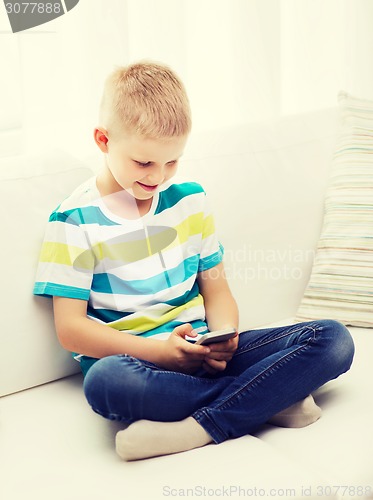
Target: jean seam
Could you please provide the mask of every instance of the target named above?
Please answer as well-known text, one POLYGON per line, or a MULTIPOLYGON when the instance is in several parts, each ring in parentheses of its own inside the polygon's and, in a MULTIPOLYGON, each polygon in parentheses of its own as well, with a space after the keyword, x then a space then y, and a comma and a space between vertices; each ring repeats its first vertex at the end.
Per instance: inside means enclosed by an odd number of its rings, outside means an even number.
POLYGON ((242 387, 233 394, 232 394, 216 408, 220 408, 230 399, 236 396, 255 382, 264 376, 268 372, 273 369, 276 365, 281 363, 283 361, 296 355, 304 349, 308 347, 310 342, 315 341, 317 328, 309 326, 308 327, 313 333, 313 337, 308 339, 306 344, 300 346, 295 350, 289 353, 277 360, 263 371, 255 376, 256 377, 242 387))
MULTIPOLYGON (((238 389, 235 393, 231 394, 223 401, 218 405, 210 409, 219 410, 224 410, 224 407, 234 399, 236 399, 243 391, 247 391, 257 381, 264 378, 267 373, 274 369, 283 362, 297 355, 308 347, 311 342, 315 341, 316 337, 316 332, 321 329, 310 325, 306 327, 313 331, 313 336, 307 339, 306 344, 300 346, 295 350, 289 353, 277 360, 272 364, 260 373, 258 374, 246 384, 238 389)), ((217 435, 221 435, 223 440, 227 438, 225 432, 213 421, 209 415, 209 408, 197 410, 197 412, 192 416, 202 425, 200 420, 202 415, 211 422, 213 429, 206 430, 208 431, 215 442, 220 442, 220 437, 216 438, 217 435)), ((299 327, 298 330, 302 330, 299 327)))
MULTIPOLYGON (((235 352, 237 356, 258 348, 259 347, 270 344, 273 342, 277 341, 282 338, 287 337, 296 333, 305 328, 300 328, 297 324, 297 328, 294 329, 286 332, 272 338, 271 339, 264 342, 257 342, 247 347, 243 346, 235 352)), ((307 325, 307 329, 311 330, 314 334, 314 339, 315 337, 315 332, 318 328, 313 327, 315 326, 307 325)))
POLYGON ((210 435, 214 442, 218 444, 226 439, 226 434, 221 429, 211 418, 208 413, 206 409, 200 409, 195 412, 192 416, 205 430, 210 435), (210 424, 208 430, 203 422, 203 418, 209 421, 210 424))
POLYGON ((122 415, 110 412, 104 412, 93 406, 91 406, 92 410, 99 415, 109 420, 113 421, 124 422, 127 424, 131 424, 134 420, 132 419, 123 417, 122 415))
POLYGON ((295 350, 279 359, 269 366, 264 370, 258 374, 246 384, 242 387, 238 389, 235 393, 231 394, 223 401, 217 406, 213 409, 223 409, 224 405, 230 400, 236 397, 241 393, 246 390, 256 382, 261 379, 263 379, 265 375, 278 365, 279 365, 284 361, 290 359, 296 355, 301 351, 308 347, 308 344, 299 347, 295 350))
POLYGON ((164 369, 153 363, 142 360, 128 356, 130 358, 138 363, 138 364, 147 369, 153 370, 160 374, 165 374, 170 373, 186 378, 196 381, 200 382, 207 383, 207 385, 211 385, 215 383, 217 379, 211 378, 198 377, 192 374, 188 374, 181 372, 170 370, 164 369))

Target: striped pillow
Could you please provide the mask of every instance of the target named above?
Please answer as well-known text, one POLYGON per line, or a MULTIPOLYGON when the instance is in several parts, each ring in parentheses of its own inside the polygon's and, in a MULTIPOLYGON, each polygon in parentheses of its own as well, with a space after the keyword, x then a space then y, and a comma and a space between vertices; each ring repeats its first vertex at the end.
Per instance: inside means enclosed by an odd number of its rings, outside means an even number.
POLYGON ((355 98, 341 91, 338 97, 340 106, 341 126, 333 160, 331 176, 326 196, 323 226, 310 279, 296 317, 298 321, 326 318, 335 319, 347 325, 365 327, 373 327, 373 102, 355 98))

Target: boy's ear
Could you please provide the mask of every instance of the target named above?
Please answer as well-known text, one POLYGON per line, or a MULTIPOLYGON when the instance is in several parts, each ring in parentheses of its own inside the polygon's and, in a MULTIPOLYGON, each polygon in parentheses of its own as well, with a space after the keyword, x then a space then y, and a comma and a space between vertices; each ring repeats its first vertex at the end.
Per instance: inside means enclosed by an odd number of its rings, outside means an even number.
POLYGON ((101 128, 95 128, 94 131, 94 139, 96 143, 102 152, 107 153, 108 151, 108 144, 107 146, 108 140, 108 133, 105 129, 101 128))

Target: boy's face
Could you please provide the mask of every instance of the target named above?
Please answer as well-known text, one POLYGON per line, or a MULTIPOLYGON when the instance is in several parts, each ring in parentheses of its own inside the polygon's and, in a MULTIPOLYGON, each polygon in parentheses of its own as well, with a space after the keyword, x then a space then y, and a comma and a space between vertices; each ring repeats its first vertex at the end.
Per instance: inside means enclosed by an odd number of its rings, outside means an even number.
POLYGON ((188 136, 174 137, 163 139, 149 139, 134 135, 124 135, 118 140, 108 140, 107 145, 105 177, 105 189, 113 193, 123 189, 130 193, 137 200, 150 200, 161 185, 176 174, 179 159, 182 155, 188 136))

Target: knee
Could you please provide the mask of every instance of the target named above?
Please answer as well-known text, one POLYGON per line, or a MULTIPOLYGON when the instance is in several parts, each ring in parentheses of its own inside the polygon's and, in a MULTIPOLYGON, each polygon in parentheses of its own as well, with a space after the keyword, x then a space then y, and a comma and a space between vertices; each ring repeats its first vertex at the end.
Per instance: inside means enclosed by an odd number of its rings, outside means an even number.
POLYGON ((96 411, 103 407, 102 402, 107 398, 108 384, 110 377, 110 373, 113 373, 115 361, 114 356, 110 356, 98 360, 88 371, 84 379, 83 386, 84 393, 87 400, 91 407, 96 411))
POLYGON ((318 322, 324 333, 324 338, 328 340, 325 345, 328 356, 330 362, 334 361, 334 363, 340 366, 340 372, 343 373, 349 369, 353 360, 355 349, 352 337, 348 329, 341 322, 334 320, 322 320, 318 322))
POLYGON ((89 370, 85 378, 83 387, 86 399, 94 411, 107 418, 114 420, 127 420, 130 418, 133 402, 144 389, 144 379, 143 368, 139 361, 129 356, 123 355, 115 355, 99 359, 89 370))

